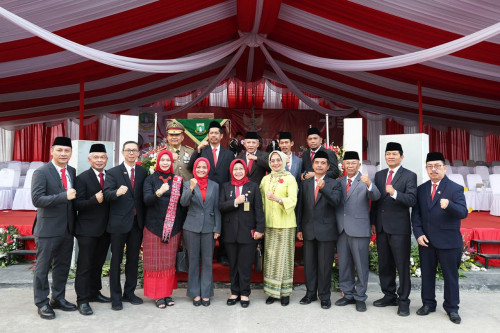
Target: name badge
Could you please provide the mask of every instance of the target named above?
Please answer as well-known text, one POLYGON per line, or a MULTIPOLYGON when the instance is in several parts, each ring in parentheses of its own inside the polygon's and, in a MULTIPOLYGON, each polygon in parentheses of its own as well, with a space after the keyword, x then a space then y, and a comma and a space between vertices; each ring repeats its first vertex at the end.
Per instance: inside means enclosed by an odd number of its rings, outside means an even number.
POLYGON ((246 212, 250 211, 250 202, 246 201, 244 203, 244 211, 246 212))

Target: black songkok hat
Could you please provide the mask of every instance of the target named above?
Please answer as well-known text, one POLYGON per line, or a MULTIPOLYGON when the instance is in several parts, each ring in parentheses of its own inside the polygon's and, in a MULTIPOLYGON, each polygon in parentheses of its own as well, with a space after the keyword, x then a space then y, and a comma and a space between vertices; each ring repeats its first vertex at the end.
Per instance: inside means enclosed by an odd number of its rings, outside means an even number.
POLYGON ((388 142, 386 146, 386 152, 389 151, 403 151, 401 144, 396 142, 388 142))
POLYGON ((211 123, 210 121, 209 128, 209 129, 214 128, 222 129, 220 128, 222 128, 219 122, 217 121, 212 121, 211 123))
POLYGON ((357 151, 346 151, 344 154, 343 160, 360 160, 359 155, 357 151))
POLYGON ((67 137, 56 137, 53 142, 52 146, 56 146, 56 145, 60 146, 64 146, 72 148, 72 146, 71 139, 67 137))
POLYGON ((328 160, 329 158, 329 157, 326 151, 320 150, 318 150, 315 154, 313 158, 313 160, 317 158, 323 158, 328 160))
POLYGON ((309 128, 307 132, 307 137, 311 135, 316 134, 320 136, 321 136, 321 132, 316 128, 312 127, 313 128, 309 128))
POLYGON ((258 132, 253 132, 251 131, 246 133, 245 139, 253 139, 258 140, 259 138, 258 134, 256 133, 258 132))
POLYGON ((90 149, 89 153, 106 153, 106 149, 104 145, 105 144, 96 143, 98 144, 92 144, 91 148, 90 149))
POLYGON ((290 139, 292 142, 292 136, 291 132, 279 132, 279 140, 284 139, 290 139))
POLYGON ((435 161, 441 161, 444 163, 445 163, 445 159, 443 154, 440 152, 431 152, 427 154, 426 162, 435 161))

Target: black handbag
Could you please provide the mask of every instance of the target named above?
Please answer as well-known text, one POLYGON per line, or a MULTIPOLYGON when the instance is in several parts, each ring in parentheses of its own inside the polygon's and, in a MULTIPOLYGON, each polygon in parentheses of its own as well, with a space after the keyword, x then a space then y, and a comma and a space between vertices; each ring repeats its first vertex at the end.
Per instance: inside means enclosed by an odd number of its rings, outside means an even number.
POLYGON ((254 271, 257 272, 261 272, 263 269, 263 258, 262 247, 262 243, 259 239, 257 246, 255 254, 254 271))
POLYGON ((188 255, 187 251, 185 247, 181 247, 176 254, 176 271, 179 272, 188 272, 189 267, 188 260, 188 255))

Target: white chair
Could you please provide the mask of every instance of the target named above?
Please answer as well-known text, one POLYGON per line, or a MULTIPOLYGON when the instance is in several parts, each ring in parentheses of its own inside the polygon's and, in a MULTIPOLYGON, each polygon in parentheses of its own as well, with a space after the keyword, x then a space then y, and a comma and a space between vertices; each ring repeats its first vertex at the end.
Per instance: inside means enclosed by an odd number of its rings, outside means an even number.
POLYGON ((39 161, 34 161, 30 163, 29 168, 30 169, 35 169, 35 170, 44 165, 46 163, 39 161))
POLYGON ((379 163, 376 167, 376 171, 380 171, 381 170, 381 166, 379 163))
POLYGON ((496 216, 500 216, 500 174, 493 174, 489 176, 489 178, 493 195, 493 198, 492 203, 490 209, 490 214, 496 216))
POLYGON ((482 184, 484 185, 481 175, 477 174, 468 174, 467 177, 467 182, 469 190, 470 191, 476 191, 476 184, 482 184))
POLYGON ((489 172, 488 167, 484 166, 476 166, 475 169, 475 173, 480 175, 486 187, 489 187, 489 177, 490 173, 489 172))
POLYGON ((476 166, 487 166, 486 162, 484 161, 476 161, 475 164, 476 162, 476 166))
MULTIPOLYGON (((466 200, 466 204, 468 209, 472 208, 472 210, 476 210, 476 201, 477 193, 474 191, 464 191, 464 195, 466 200)), ((464 187, 465 187, 465 182, 463 176, 460 174, 451 174, 447 176, 450 180, 464 187)))
POLYGON ((30 165, 30 162, 21 162, 21 176, 22 176, 26 175, 30 165))
POLYGON ((492 161, 491 164, 491 166, 500 166, 500 161, 492 161))
POLYGON ((493 166, 492 169, 493 174, 500 174, 500 166, 493 166))
POLYGON ((473 160, 467 160, 466 162, 466 166, 470 167, 474 167, 476 166, 476 162, 473 160))
POLYGON ((12 210, 36 210, 36 207, 33 205, 31 197, 31 183, 33 174, 35 170, 33 169, 29 169, 26 176, 25 182, 23 188, 19 188, 16 192, 14 198, 12 206, 12 210))
POLYGON ((477 188, 475 184, 484 184, 480 175, 476 174, 468 174, 467 177, 467 182, 469 186, 469 191, 473 191, 476 192, 476 200, 474 205, 474 209, 480 211, 488 211, 490 210, 493 197, 491 190, 485 187, 477 188))
POLYGON ((362 164, 368 165, 371 165, 372 164, 370 160, 364 160, 363 159, 362 164))
MULTIPOLYGON (((467 176, 470 172, 469 167, 465 166, 459 166, 457 172, 457 173, 462 175, 464 179, 465 180, 467 176)), ((467 184, 466 185, 467 187, 467 184)))
POLYGON ((14 195, 15 170, 6 168, 0 170, 0 209, 11 209, 14 195))
POLYGON ((452 167, 448 165, 446 171, 446 175, 448 176, 453 173, 452 167))
POLYGON ((453 166, 464 166, 464 164, 462 160, 454 160, 453 162, 453 166))

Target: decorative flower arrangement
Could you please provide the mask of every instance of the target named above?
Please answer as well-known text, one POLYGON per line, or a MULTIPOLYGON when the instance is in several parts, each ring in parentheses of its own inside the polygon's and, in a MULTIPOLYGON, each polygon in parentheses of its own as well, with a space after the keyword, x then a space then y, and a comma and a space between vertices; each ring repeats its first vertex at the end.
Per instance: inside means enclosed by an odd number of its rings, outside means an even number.
POLYGON ((143 166, 148 171, 148 175, 154 173, 154 171, 156 164, 158 153, 163 150, 167 149, 167 143, 165 138, 164 138, 160 146, 158 146, 155 150, 151 144, 150 145, 146 152, 141 155, 139 161, 137 161, 137 164, 143 166))
MULTIPOLYGON (((17 249, 19 245, 20 234, 16 227, 9 225, 6 229, 0 228, 0 266, 4 268, 7 264, 7 254, 12 251, 17 249)), ((11 258, 10 264, 17 263, 16 258, 11 258)))
POLYGON ((340 172, 339 177, 342 177, 344 174, 343 166, 342 163, 345 151, 345 148, 340 146, 335 146, 333 141, 329 146, 326 142, 322 145, 325 149, 334 151, 336 155, 338 163, 338 167, 340 172))

